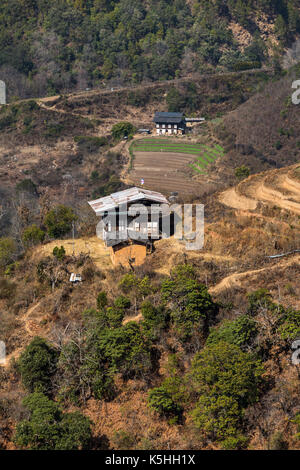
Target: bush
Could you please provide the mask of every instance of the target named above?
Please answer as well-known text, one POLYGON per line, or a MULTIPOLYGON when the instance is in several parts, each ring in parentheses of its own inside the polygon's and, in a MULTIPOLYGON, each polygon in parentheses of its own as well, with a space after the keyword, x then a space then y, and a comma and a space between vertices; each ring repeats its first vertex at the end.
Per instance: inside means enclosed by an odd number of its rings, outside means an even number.
POLYGON ((154 307, 149 301, 145 301, 142 306, 141 313, 142 311, 143 319, 142 326, 145 331, 152 341, 158 340, 162 331, 166 329, 169 325, 170 317, 170 313, 164 306, 154 307))
POLYGON ((158 412, 161 416, 163 415, 168 417, 174 415, 172 416, 177 416, 181 414, 183 410, 180 406, 175 403, 170 395, 166 389, 162 386, 153 389, 149 391, 148 396, 148 404, 150 408, 154 411, 158 412))
POLYGON ((213 301, 205 285, 199 283, 195 278, 195 274, 192 267, 188 265, 181 265, 172 271, 170 278, 165 280, 162 284, 161 290, 163 299, 167 302, 171 312, 171 320, 174 325, 175 330, 178 335, 180 340, 188 345, 189 341, 193 334, 203 333, 208 319, 214 318, 218 310, 217 306, 213 301))
POLYGON ((133 135, 136 131, 136 129, 131 123, 127 122, 122 122, 115 124, 112 128, 112 135, 114 139, 119 140, 120 140, 125 137, 129 137, 133 135))
POLYGON ((0 238, 0 268, 2 267, 3 268, 9 264, 12 263, 13 259, 16 254, 17 247, 15 241, 11 238, 6 237, 8 238, 0 238))
POLYGON ((300 337, 300 311, 296 311, 289 309, 283 312, 280 319, 280 325, 278 329, 281 338, 286 341, 292 341, 300 337))
POLYGON ((49 393, 51 389, 51 378, 55 372, 58 359, 58 351, 42 338, 36 336, 22 353, 18 361, 18 369, 21 375, 23 386, 30 392, 38 391, 40 392, 49 393))
POLYGON ((7 299, 12 298, 17 288, 17 286, 13 283, 9 281, 6 279, 0 279, 0 299, 7 299))
POLYGON ((12 115, 7 115, 0 119, 0 131, 3 130, 8 127, 11 127, 16 121, 15 117, 12 115))
POLYGON ((78 145, 79 149, 82 151, 86 151, 91 153, 95 152, 101 147, 107 145, 108 141, 105 137, 85 136, 76 136, 75 135, 74 140, 78 145))
POLYGON ((41 393, 33 393, 24 399, 23 403, 30 413, 30 417, 18 423, 14 437, 14 441, 19 447, 34 450, 78 450, 88 448, 92 436, 91 427, 91 421, 79 412, 67 413, 63 414, 58 405, 41 393))
POLYGON ((97 297, 97 306, 99 310, 101 310, 105 307, 106 307, 108 302, 107 297, 107 296, 106 292, 103 291, 99 293, 97 297))
POLYGON ((235 174, 236 178, 240 179, 244 179, 248 177, 249 177, 250 173, 250 169, 247 167, 243 165, 244 166, 239 167, 235 169, 235 174))
POLYGON ((119 450, 128 450, 136 447, 136 440, 133 434, 123 430, 118 430, 120 431, 115 431, 112 439, 114 448, 116 448, 119 450))
POLYGON ((250 354, 242 351, 238 346, 221 341, 215 344, 207 346, 193 358, 191 375, 193 388, 199 399, 192 414, 196 427, 203 431, 213 439, 224 440, 230 438, 236 438, 239 433, 239 428, 242 424, 243 410, 256 401, 259 395, 259 390, 263 369, 260 361, 250 354))
POLYGON ((46 125, 46 129, 45 136, 48 137, 53 137, 53 138, 61 136, 62 133, 64 129, 64 126, 61 124, 55 122, 53 123, 47 123, 46 125))
POLYGON ((37 193, 37 188, 34 182, 30 179, 25 179, 16 185, 16 190, 18 194, 18 192, 22 192, 24 191, 29 193, 33 195, 36 195, 37 193))
POLYGON ((23 241, 26 246, 31 246, 36 245, 43 242, 45 237, 45 232, 35 225, 37 224, 33 224, 25 229, 22 236, 23 241))
POLYGON ((65 248, 62 246, 59 248, 57 245, 53 250, 53 254, 55 257, 56 258, 61 261, 62 260, 63 260, 66 254, 65 248))
POLYGON ((270 438, 269 447, 268 445, 269 450, 286 450, 288 449, 288 445, 282 433, 283 432, 278 431, 274 433, 273 433, 270 438))
POLYGON ((232 321, 226 321, 217 329, 211 330, 210 334, 207 340, 207 345, 211 345, 216 344, 220 341, 224 341, 228 343, 233 344, 242 348, 245 348, 250 345, 254 338, 257 332, 257 326, 255 320, 250 317, 246 315, 243 315, 232 321))
POLYGON ((72 229, 72 224, 77 218, 72 209, 63 205, 58 205, 53 209, 48 212, 44 220, 44 222, 48 230, 49 236, 55 238, 59 238, 67 234, 72 229))

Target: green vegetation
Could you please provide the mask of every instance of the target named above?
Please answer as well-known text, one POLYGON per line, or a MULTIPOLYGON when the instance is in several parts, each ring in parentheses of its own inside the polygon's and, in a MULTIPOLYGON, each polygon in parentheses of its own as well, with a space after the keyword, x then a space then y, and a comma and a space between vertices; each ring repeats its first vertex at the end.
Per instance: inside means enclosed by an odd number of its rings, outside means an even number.
POLYGON ((160 415, 169 417, 173 415, 176 416, 180 415, 183 411, 181 407, 175 403, 170 395, 164 386, 161 386, 150 390, 148 400, 149 407, 154 411, 158 412, 160 415))
POLYGON ((27 247, 30 246, 36 245, 43 242, 46 235, 44 231, 39 228, 36 224, 33 224, 25 229, 23 232, 23 236, 22 237, 24 243, 27 247))
POLYGON ((192 339, 193 335, 198 335, 204 332, 207 326, 207 322, 208 318, 212 319, 217 314, 217 306, 213 301, 205 286, 199 283, 195 278, 195 274, 193 269, 186 265, 175 268, 172 272, 171 277, 163 282, 161 290, 162 294, 162 298, 166 301, 171 311, 171 318, 177 335, 186 347, 190 347, 192 343, 192 339))
POLYGON ((258 399, 259 393, 259 387, 263 370, 261 362, 250 354, 242 351, 238 346, 220 340, 215 344, 207 346, 195 356, 192 365, 191 375, 193 387, 198 396, 198 400, 192 414, 195 425, 214 439, 223 441, 224 447, 228 448, 230 441, 238 447, 245 445, 245 437, 240 435, 239 430, 243 415, 243 409, 258 399))
POLYGON ((0 238, 0 268, 3 268, 12 262, 16 254, 17 248, 15 241, 11 238, 7 237, 2 237, 4 238, 0 238))
MULTIPOLYGON (((112 80, 122 83, 135 83, 145 80, 164 80, 179 77, 187 73, 214 71, 216 67, 235 70, 259 67, 269 60, 266 44, 257 31, 253 34, 253 18, 266 16, 275 20, 275 31, 282 47, 291 41, 300 30, 299 12, 296 0, 282 0, 274 2, 263 0, 258 2, 253 0, 223 2, 211 0, 198 0, 190 4, 183 0, 151 1, 145 4, 142 0, 117 0, 108 2, 103 0, 60 0, 55 3, 44 1, 3 0, 1 7, 0 29, 2 33, 0 39, 0 55, 1 77, 11 83, 10 91, 13 96, 55 95, 64 90, 80 85, 83 89, 88 86, 96 86, 112 80), (250 31, 252 38, 250 45, 243 50, 238 48, 229 25, 232 20, 250 31)), ((129 97, 131 102, 143 103, 143 96, 129 97)), ((171 94, 169 99, 171 110, 174 103, 178 104, 178 98, 171 94)), ((57 135, 59 129, 52 126, 49 132, 57 135)), ((189 99, 193 101, 193 89, 189 99)))
POLYGON ((125 137, 130 138, 131 138, 136 131, 136 129, 131 123, 127 122, 122 122, 115 124, 112 128, 112 135, 114 139, 119 140, 120 140, 125 137))
POLYGON ((206 344, 209 345, 217 344, 220 341, 224 341, 230 344, 233 344, 242 348, 250 347, 257 332, 257 326, 256 321, 252 318, 246 315, 242 315, 235 320, 231 321, 225 321, 218 329, 214 329, 211 331, 206 344))
MULTIPOLYGON (((128 272, 118 276, 114 291, 100 290, 95 300, 98 308, 88 308, 68 331, 62 327, 63 339, 57 346, 39 337, 34 338, 20 356, 14 368, 15 374, 19 374, 23 387, 30 395, 25 398, 24 405, 28 411, 26 417, 22 416, 16 427, 14 441, 20 449, 75 449, 88 448, 91 444, 91 422, 79 412, 69 413, 70 406, 84 409, 89 399, 117 402, 121 393, 147 392, 148 420, 153 413, 166 420, 166 425, 181 426, 184 431, 195 433, 197 445, 212 442, 220 448, 229 450, 247 448, 249 441, 249 429, 256 425, 259 399, 273 390, 267 372, 273 352, 280 356, 300 334, 299 313, 274 302, 268 291, 263 289, 249 293, 244 313, 230 312, 230 319, 218 320, 218 313, 223 315, 225 311, 221 304, 214 303, 206 287, 198 280, 199 270, 188 264, 175 266, 169 276, 153 278, 141 272, 128 272), (128 321, 138 313, 142 315, 140 321, 128 321)), ((111 442, 119 448, 133 448, 152 445, 145 443, 146 435, 138 436, 135 429, 128 428, 128 433, 119 428, 112 430, 111 442)), ((267 448, 278 449, 286 448, 285 437, 272 431, 268 436, 267 448)), ((0 279, 0 298, 6 300, 12 296, 16 285, 10 281, 0 279)), ((45 260, 45 270, 51 269, 51 257, 45 260)), ((293 423, 298 424, 299 419, 295 412, 293 423)), ((125 406, 121 412, 127 413, 125 406)))
POLYGON ((44 222, 47 228, 49 236, 53 238, 59 238, 65 235, 70 231, 72 227, 72 223, 76 220, 76 216, 71 208, 67 207, 63 205, 58 205, 47 213, 45 217, 44 222))
POLYGON ((62 246, 59 248, 57 245, 53 250, 53 254, 56 259, 60 261, 63 260, 66 254, 65 248, 62 246))
POLYGON ((190 165, 192 169, 198 173, 203 174, 206 167, 218 159, 224 157, 224 149, 220 146, 216 145, 213 147, 206 145, 195 143, 185 142, 178 140, 170 139, 166 137, 160 138, 150 138, 140 139, 132 143, 130 147, 130 151, 133 161, 134 152, 157 152, 180 153, 191 155, 196 155, 198 158, 194 163, 190 165))
POLYGON ((18 447, 25 449, 36 450, 78 450, 88 448, 92 436, 90 420, 79 412, 67 413, 63 414, 57 403, 52 401, 40 392, 35 392, 24 399, 23 403, 30 413, 30 417, 18 423, 15 435, 14 440, 18 447))
POLYGON ((236 178, 240 179, 241 180, 246 178, 249 177, 250 173, 250 169, 247 167, 243 165, 244 166, 239 167, 235 169, 235 174, 236 178))
POLYGON ((55 371, 58 358, 58 351, 50 345, 43 338, 35 337, 23 352, 18 361, 18 369, 21 375, 23 386, 30 392, 36 392, 50 393, 51 378, 55 371))
POLYGON ((93 170, 91 174, 91 181, 94 188, 92 197, 96 199, 97 198, 102 197, 115 192, 119 190, 123 189, 124 185, 120 180, 119 176, 120 168, 120 163, 123 156, 119 153, 110 151, 105 154, 105 158, 102 160, 101 164, 97 166, 97 169, 93 170))

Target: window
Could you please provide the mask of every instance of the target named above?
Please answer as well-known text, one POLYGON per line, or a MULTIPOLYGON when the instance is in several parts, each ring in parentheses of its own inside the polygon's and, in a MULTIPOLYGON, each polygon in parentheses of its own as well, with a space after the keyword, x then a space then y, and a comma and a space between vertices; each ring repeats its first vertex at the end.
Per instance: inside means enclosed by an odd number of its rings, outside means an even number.
POLYGON ((168 128, 171 129, 172 127, 171 123, 170 125, 169 123, 168 128))
POLYGON ((155 233, 159 232, 158 231, 158 222, 148 222, 148 232, 155 233))
POLYGON ((162 124, 162 128, 165 129, 166 125, 165 127, 165 124, 162 124))
POLYGON ((177 124, 175 124, 174 127, 174 129, 177 129, 177 124))

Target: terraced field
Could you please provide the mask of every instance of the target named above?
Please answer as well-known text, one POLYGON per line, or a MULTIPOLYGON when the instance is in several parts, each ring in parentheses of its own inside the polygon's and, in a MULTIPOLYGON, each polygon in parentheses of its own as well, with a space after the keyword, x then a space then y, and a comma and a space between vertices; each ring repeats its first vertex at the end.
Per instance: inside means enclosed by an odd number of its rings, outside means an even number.
POLYGON ((251 176, 234 188, 230 188, 224 192, 220 194, 219 199, 223 204, 236 209, 253 211, 257 208, 258 202, 271 205, 276 206, 296 214, 300 215, 300 177, 299 179, 300 168, 299 163, 290 167, 285 167, 278 170, 271 170, 267 172, 251 176))
POLYGON ((132 169, 130 173, 130 179, 132 183, 139 185, 142 178, 145 182, 145 187, 166 193, 177 192, 182 195, 198 193, 199 183, 195 178, 196 174, 205 175, 206 167, 212 163, 223 154, 223 148, 216 146, 213 148, 208 147, 201 144, 161 137, 162 138, 148 138, 136 140, 130 147, 130 151, 132 158, 132 169))

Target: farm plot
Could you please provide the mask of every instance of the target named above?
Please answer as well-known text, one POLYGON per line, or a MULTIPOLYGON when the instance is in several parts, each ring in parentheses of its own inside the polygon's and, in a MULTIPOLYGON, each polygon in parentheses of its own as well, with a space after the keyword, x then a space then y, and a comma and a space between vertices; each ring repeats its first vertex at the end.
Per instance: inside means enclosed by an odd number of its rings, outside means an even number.
POLYGON ((131 145, 130 150, 132 158, 132 169, 130 175, 131 182, 139 186, 141 179, 144 179, 146 188, 152 189, 166 193, 177 192, 183 195, 199 193, 199 182, 192 176, 198 174, 205 174, 205 168, 222 155, 222 148, 210 148, 200 144, 184 141, 177 141, 166 138, 146 138, 137 140, 131 145))

